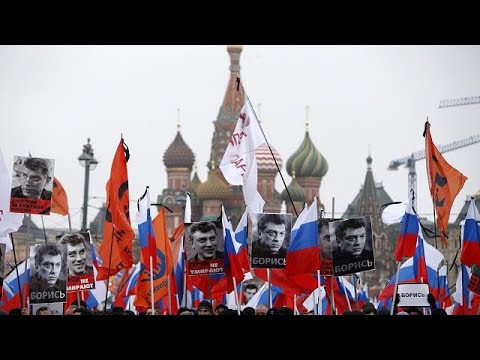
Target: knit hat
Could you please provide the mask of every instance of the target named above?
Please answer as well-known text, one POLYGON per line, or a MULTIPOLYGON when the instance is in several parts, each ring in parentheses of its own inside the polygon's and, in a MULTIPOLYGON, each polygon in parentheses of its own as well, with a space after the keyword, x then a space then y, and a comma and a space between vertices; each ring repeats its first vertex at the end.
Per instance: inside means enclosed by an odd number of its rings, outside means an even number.
POLYGON ((212 304, 208 301, 204 300, 200 302, 197 309, 199 309, 203 308, 208 309, 212 314, 213 312, 212 304))

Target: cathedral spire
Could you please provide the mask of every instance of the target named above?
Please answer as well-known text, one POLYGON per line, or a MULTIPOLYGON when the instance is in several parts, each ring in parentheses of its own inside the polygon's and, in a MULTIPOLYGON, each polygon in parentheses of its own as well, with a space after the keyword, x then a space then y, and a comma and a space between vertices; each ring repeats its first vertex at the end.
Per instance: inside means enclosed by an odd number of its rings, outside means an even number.
POLYGON ((227 50, 230 56, 231 63, 230 67, 230 71, 233 73, 239 74, 240 72, 240 66, 239 62, 240 54, 243 50, 243 46, 241 45, 227 45, 227 50))
POLYGON ((230 75, 229 80, 224 98, 217 120, 218 121, 226 120, 235 123, 242 106, 243 106, 245 99, 242 85, 237 91, 237 78, 240 78, 240 56, 244 46, 238 45, 227 45, 227 51, 230 57, 230 75))
MULTIPOLYGON (((235 128, 241 108, 244 104, 245 100, 244 90, 242 86, 237 88, 237 80, 240 76, 240 56, 243 50, 243 46, 239 45, 230 45, 226 47, 230 58, 230 73, 228 82, 223 101, 216 119, 214 123, 215 128, 212 140, 211 154, 210 158, 214 160, 217 168, 223 156, 226 146, 230 140, 230 136, 235 128)), ((206 164, 210 169, 210 163, 206 164)))
POLYGON ((306 109, 306 118, 305 122, 306 130, 307 134, 309 131, 309 107, 307 104, 306 109))
POLYGON ((180 108, 177 108, 177 130, 179 133, 181 128, 180 117, 180 108))

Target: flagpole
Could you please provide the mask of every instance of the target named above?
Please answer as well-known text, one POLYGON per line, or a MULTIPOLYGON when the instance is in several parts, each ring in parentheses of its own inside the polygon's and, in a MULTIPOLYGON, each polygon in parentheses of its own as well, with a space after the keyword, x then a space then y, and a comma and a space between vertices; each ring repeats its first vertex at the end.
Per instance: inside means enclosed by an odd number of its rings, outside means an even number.
MULTIPOLYGON (((321 284, 321 278, 320 280, 321 275, 320 270, 317 270, 317 284, 319 296, 318 298, 318 302, 320 302, 320 298, 321 284)), ((319 312, 318 311, 316 311, 316 315, 321 315, 317 313, 319 312)), ((315 296, 314 297, 315 299, 315 296)))
MULTIPOLYGON (((168 308, 168 314, 171 315, 172 315, 172 311, 171 294, 171 286, 170 275, 168 275, 167 278, 167 284, 168 308)), ((153 286, 153 283, 152 284, 153 286)))
MULTIPOLYGON (((335 315, 336 315, 335 306, 334 287, 334 280, 335 276, 333 275, 329 278, 331 278, 331 285, 332 299, 331 303, 332 309, 332 314, 335 315)), ((335 205, 335 197, 332 197, 332 221, 334 218, 335 211, 334 213, 335 205)), ((332 268, 333 266, 333 259, 332 261, 332 268)))
MULTIPOLYGON (((317 286, 319 295, 318 298, 318 302, 320 302, 320 290, 321 282, 320 278, 321 276, 320 270, 319 268, 317 271, 317 286)), ((323 209, 321 209, 320 214, 320 223, 321 223, 323 216, 323 209)), ((317 315, 319 315, 318 312, 318 307, 315 308, 317 309, 313 312, 317 315)), ((315 304, 315 295, 314 297, 314 306, 315 304)))
MULTIPOLYGON (((14 257, 15 267, 17 278, 17 282, 19 290, 20 295, 21 309, 23 309, 23 298, 20 284, 20 280, 18 271, 18 267, 17 263, 15 246, 14 241, 13 234, 11 233, 9 233, 12 244, 13 249, 13 253, 14 257)), ((25 262, 27 262, 27 256, 25 259, 25 262)))
POLYGON ((210 275, 208 274, 207 274, 206 273, 207 279, 208 294, 211 304, 212 302, 212 308, 213 306, 212 296, 211 289, 210 275))
POLYGON ((443 281, 443 301, 441 302, 441 306, 443 310, 445 307, 446 295, 447 284, 446 282, 448 278, 448 262, 447 260, 445 261, 446 265, 446 273, 445 277, 443 281))
POLYGON ((187 307, 187 279, 186 266, 184 267, 183 276, 183 289, 182 302, 181 302, 183 307, 187 307))
MULTIPOLYGON (((276 166, 281 178, 293 208, 296 215, 298 218, 298 213, 295 207, 294 203, 292 199, 289 191, 287 187, 286 183, 280 170, 280 168, 275 157, 270 145, 267 139, 264 131, 260 123, 250 100, 242 83, 242 89, 243 87, 245 97, 249 103, 252 110, 263 135, 266 143, 269 149, 276 166)), ((240 84, 240 79, 241 78, 237 77, 237 83, 240 84)), ((238 90, 238 85, 237 87, 237 92, 238 90)))
POLYGON ((393 295, 392 299, 392 303, 391 308, 390 315, 393 315, 394 308, 395 304, 397 291, 399 275, 400 267, 400 261, 397 261, 397 269, 396 278, 395 282, 393 295))
POLYGON ((355 299, 356 307, 356 311, 359 311, 358 302, 357 292, 357 288, 356 283, 357 283, 356 279, 356 275, 354 272, 353 276, 354 288, 355 299))
MULTIPOLYGON (((67 213, 68 219, 69 229, 69 233, 72 233, 71 221, 70 212, 67 213)), ((77 291, 77 303, 80 307, 80 291, 77 291)), ((84 294, 81 290, 82 300, 84 300, 84 294)), ((43 224, 43 215, 42 217, 42 226, 43 224)))
POLYGON ((112 229, 111 242, 108 268, 107 273, 107 282, 105 298, 105 305, 104 310, 106 313, 107 307, 108 293, 109 285, 111 261, 112 259, 113 245, 114 229, 112 229))
POLYGON ((243 287, 244 281, 243 278, 240 284, 240 290, 239 299, 239 303, 242 304, 243 298, 242 299, 243 295, 243 287))
POLYGON ((437 234, 436 217, 435 208, 435 204, 432 198, 433 213, 434 219, 434 231, 435 247, 438 251, 437 238, 437 234))
POLYGON ((153 260, 152 256, 149 257, 150 273, 150 281, 151 299, 151 303, 152 315, 155 315, 154 304, 154 296, 153 277, 153 260))
POLYGON ((269 308, 272 308, 272 302, 271 285, 271 281, 270 277, 271 273, 270 274, 271 269, 269 268, 267 268, 267 273, 268 291, 268 296, 269 308))
POLYGON ((232 277, 234 288, 234 293, 237 305, 237 314, 240 315, 241 315, 241 309, 240 302, 238 294, 236 281, 235 277, 232 277))
MULTIPOLYGON (((437 297, 438 302, 440 305, 441 308, 441 292, 440 285, 439 272, 439 268, 436 269, 437 290, 438 288, 437 297)), ((440 263, 439 266, 441 263, 440 261, 440 263)))
POLYGON ((44 235, 45 241, 45 245, 48 245, 48 243, 45 227, 44 222, 43 215, 39 215, 41 216, 42 227, 44 235))
MULTIPOLYGON (((29 254, 30 243, 31 233, 31 223, 32 221, 31 214, 28 215, 27 230, 27 241, 28 247, 26 247, 26 254, 25 259, 27 259, 27 254, 29 254)), ((27 306, 27 293, 25 290, 24 294, 24 298, 25 296, 23 303, 26 308, 27 306)), ((27 261, 25 261, 24 268, 25 273, 27 272, 28 264, 27 266, 27 261)))
POLYGON ((348 306, 350 311, 352 311, 351 304, 349 298, 347 294, 347 291, 345 286, 343 282, 344 281, 343 277, 339 277, 341 285, 342 285, 344 292, 345 297, 347 301, 348 306))
POLYGON ((178 293, 175 293, 176 302, 177 306, 177 308, 180 308, 180 305, 178 293))

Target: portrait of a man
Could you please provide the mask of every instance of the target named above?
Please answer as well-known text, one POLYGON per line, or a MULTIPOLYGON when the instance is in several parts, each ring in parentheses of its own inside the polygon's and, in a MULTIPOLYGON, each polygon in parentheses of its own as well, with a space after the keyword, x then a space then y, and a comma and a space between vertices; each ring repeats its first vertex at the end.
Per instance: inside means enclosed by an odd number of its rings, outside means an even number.
POLYGON ((36 245, 30 247, 30 303, 41 303, 66 302, 66 279, 67 275, 66 266, 66 248, 52 244, 46 245, 36 245))
POLYGON ((224 254, 223 249, 224 245, 223 230, 221 223, 214 221, 202 221, 192 223, 186 225, 186 231, 185 235, 187 240, 185 243, 185 249, 188 261, 188 266, 189 270, 195 270, 195 273, 190 273, 190 275, 198 275, 208 273, 216 273, 223 272, 223 266, 224 254))
POLYGON ((258 291, 258 287, 257 285, 253 283, 248 283, 250 284, 246 284, 244 290, 244 302, 246 305, 257 292, 258 291))
POLYGON ((253 227, 252 236, 251 265, 254 268, 284 268, 286 265, 286 250, 290 242, 291 232, 291 224, 292 220, 290 214, 268 213, 254 213, 252 219, 252 223, 253 227))
POLYGON ((49 215, 52 195, 54 160, 34 157, 23 157, 15 156, 14 161, 12 185, 11 193, 10 208, 11 212, 49 215))
POLYGON ((333 267, 335 276, 345 275, 374 269, 374 259, 372 235, 370 216, 367 216, 359 218, 355 218, 339 221, 330 222, 330 234, 334 234, 334 239, 336 247, 332 253, 333 267))
POLYGON ((320 271, 321 275, 326 276, 333 276, 333 270, 332 253, 336 248, 336 242, 332 241, 332 238, 330 234, 330 230, 329 223, 341 219, 327 219, 323 218, 318 221, 318 233, 320 261, 320 271))
POLYGON ((66 247, 67 258, 66 256, 68 275, 68 290, 72 291, 89 289, 93 289, 95 286, 90 239, 90 234, 87 232, 79 232, 77 233, 70 233, 62 236, 59 241, 59 245, 66 247), (91 286, 87 286, 88 283, 91 286))

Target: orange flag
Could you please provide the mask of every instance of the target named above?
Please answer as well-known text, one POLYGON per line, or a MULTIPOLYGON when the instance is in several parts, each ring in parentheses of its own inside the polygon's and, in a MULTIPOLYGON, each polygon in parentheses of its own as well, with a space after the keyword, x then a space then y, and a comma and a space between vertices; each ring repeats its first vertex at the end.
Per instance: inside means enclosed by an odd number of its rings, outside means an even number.
POLYGON ((437 218, 437 226, 440 231, 442 244, 447 247, 449 242, 445 239, 451 208, 454 200, 462 188, 468 178, 449 164, 446 161, 433 143, 430 131, 430 124, 427 120, 425 124, 425 130, 423 135, 425 138, 425 149, 427 173, 430 191, 436 212, 437 218))
MULTIPOLYGON (((172 252, 169 238, 167 233, 166 226, 165 209, 162 207, 152 223, 155 236, 157 258, 156 267, 154 264, 153 282, 154 302, 157 302, 168 294, 167 276, 171 275, 173 267, 172 260, 172 252)), ((143 252, 141 258, 141 265, 140 272, 136 287, 136 296, 133 304, 138 307, 143 307, 147 308, 151 306, 151 295, 150 272, 146 266, 150 259, 143 259, 143 252)), ((170 282, 172 283, 172 277, 170 282)))
POLYGON ((99 256, 101 259, 101 264, 98 269, 96 280, 104 280, 108 278, 108 274, 111 276, 123 269, 128 269, 133 265, 132 246, 132 241, 135 235, 130 223, 129 206, 128 175, 126 164, 129 158, 129 150, 122 137, 117 148, 112 164, 110 178, 106 185, 107 199, 107 206, 106 215, 104 223, 104 231, 103 240, 99 248, 99 256))
POLYGON ((53 182, 53 186, 51 208, 51 212, 59 214, 63 216, 67 215, 69 212, 68 200, 67 195, 63 187, 56 177, 54 177, 53 182))

